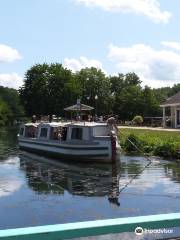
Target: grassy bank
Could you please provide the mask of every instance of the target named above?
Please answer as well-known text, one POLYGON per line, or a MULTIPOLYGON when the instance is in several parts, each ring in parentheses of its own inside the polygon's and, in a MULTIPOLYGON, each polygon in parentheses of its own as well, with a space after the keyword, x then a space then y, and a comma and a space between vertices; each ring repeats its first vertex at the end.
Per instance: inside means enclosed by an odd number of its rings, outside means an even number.
POLYGON ((121 145, 124 151, 128 153, 136 153, 137 151, 127 139, 128 138, 134 143, 136 144, 141 151, 150 155, 154 155, 164 157, 172 158, 176 158, 176 159, 180 158, 180 133, 179 131, 175 132, 161 131, 152 130, 136 129, 132 129, 126 128, 128 129, 120 129, 120 133, 119 135, 121 143, 121 145))

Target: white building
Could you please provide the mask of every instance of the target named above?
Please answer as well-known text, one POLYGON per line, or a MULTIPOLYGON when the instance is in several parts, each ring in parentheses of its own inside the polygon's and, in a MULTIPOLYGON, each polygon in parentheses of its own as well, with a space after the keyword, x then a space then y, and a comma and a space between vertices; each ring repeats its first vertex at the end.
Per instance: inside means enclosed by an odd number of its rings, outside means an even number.
POLYGON ((163 126, 165 127, 180 128, 180 92, 178 92, 178 93, 171 97, 166 100, 161 106, 163 109, 163 126))

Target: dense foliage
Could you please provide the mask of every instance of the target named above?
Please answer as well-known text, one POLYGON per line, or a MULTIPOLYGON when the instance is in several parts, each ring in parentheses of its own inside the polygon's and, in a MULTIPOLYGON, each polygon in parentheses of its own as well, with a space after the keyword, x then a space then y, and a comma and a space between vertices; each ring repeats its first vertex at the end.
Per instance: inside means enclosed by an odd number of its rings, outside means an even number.
POLYGON ((25 107, 26 113, 28 116, 37 115, 53 115, 64 116, 63 108, 76 103, 76 99, 80 98, 82 102, 95 108, 98 115, 103 115, 114 114, 118 115, 120 120, 132 120, 135 115, 140 115, 143 117, 153 117, 162 115, 161 109, 159 105, 170 95, 175 93, 180 90, 180 85, 176 85, 172 88, 151 89, 149 86, 141 87, 141 81, 135 73, 120 74, 117 76, 106 76, 101 70, 94 68, 86 68, 74 73, 64 67, 60 64, 48 64, 44 63, 35 65, 26 72, 24 80, 24 84, 20 90, 21 99, 25 107))
POLYGON ((34 66, 26 72, 25 77, 25 82, 24 86, 20 89, 20 93, 22 101, 24 104, 26 111, 29 116, 36 115, 50 115, 54 114, 58 115, 62 115, 63 109, 66 106, 70 104, 77 98, 79 90, 78 83, 74 75, 67 69, 63 68, 61 64, 50 64, 52 65, 44 64, 41 65, 39 64, 34 66))
POLYGON ((0 86, 0 126, 7 125, 12 125, 15 119, 17 120, 21 118, 24 114, 22 105, 21 105, 18 91, 14 89, 6 88, 0 86))
POLYGON ((141 125, 143 123, 143 119, 142 116, 138 116, 138 115, 134 117, 132 121, 133 123, 133 124, 137 125, 141 125))
POLYGON ((151 117, 162 116, 160 105, 166 98, 180 91, 180 84, 176 84, 173 88, 168 87, 156 89, 153 89, 147 86, 143 87, 141 85, 141 81, 138 76, 134 73, 120 74, 116 76, 108 76, 100 70, 95 68, 86 68, 74 73, 63 67, 60 63, 50 64, 43 63, 45 64, 37 64, 28 69, 25 74, 23 86, 19 90, 19 92, 13 89, 0 87, 0 125, 11 124, 16 119, 23 115, 22 105, 25 110, 25 115, 29 117, 33 115, 50 115, 65 116, 64 108, 77 102, 75 101, 80 98, 82 103, 92 106, 96 109, 93 114, 97 113, 99 116, 113 114, 118 115, 119 119, 123 121, 128 120, 132 120, 137 114, 143 117, 151 117))
POLYGON ((150 155, 160 156, 164 157, 179 158, 180 156, 180 135, 178 131, 177 132, 163 131, 138 129, 121 129, 120 132, 119 136, 121 141, 121 145, 126 152, 131 153, 139 154, 146 153, 150 155), (134 142, 135 146, 132 144, 134 142))

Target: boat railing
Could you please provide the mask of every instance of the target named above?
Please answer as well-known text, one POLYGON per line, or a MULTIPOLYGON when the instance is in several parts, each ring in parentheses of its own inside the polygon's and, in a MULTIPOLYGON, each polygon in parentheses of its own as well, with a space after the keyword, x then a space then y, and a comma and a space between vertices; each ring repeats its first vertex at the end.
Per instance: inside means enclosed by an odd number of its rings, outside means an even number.
POLYGON ((23 228, 12 229, 0 230, 0 240, 4 239, 5 240, 15 239, 22 240, 26 239, 33 240, 49 240, 70 239, 84 237, 94 236, 118 233, 133 232, 137 231, 136 233, 140 235, 144 229, 162 229, 180 227, 180 213, 171 213, 169 214, 152 215, 146 216, 142 216, 122 218, 102 220, 91 221, 70 223, 53 225, 39 226, 23 228))

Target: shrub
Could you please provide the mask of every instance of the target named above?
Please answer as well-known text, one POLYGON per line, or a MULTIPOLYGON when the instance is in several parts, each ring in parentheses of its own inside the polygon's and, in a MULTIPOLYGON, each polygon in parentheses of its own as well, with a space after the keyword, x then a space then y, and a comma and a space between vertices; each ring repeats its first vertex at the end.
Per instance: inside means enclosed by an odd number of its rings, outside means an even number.
POLYGON ((137 125, 141 125, 143 122, 143 117, 141 116, 135 116, 132 121, 133 123, 137 125))
POLYGON ((124 150, 128 153, 135 151, 138 153, 142 154, 142 152, 149 155, 154 155, 167 158, 180 159, 180 135, 178 131, 176 132, 156 131, 140 129, 131 129, 127 128, 129 129, 122 129, 120 133, 121 145, 124 150), (137 146, 140 151, 136 150, 128 140, 128 138, 137 146))
POLYGON ((130 135, 126 137, 124 144, 124 147, 127 152, 139 151, 137 150, 142 148, 142 143, 138 138, 136 135, 132 134, 130 134, 130 135), (136 145, 137 147, 137 148, 135 147, 136 145))
POLYGON ((158 156, 167 157, 175 157, 176 155, 176 147, 174 143, 168 142, 164 142, 166 143, 161 143, 161 144, 156 146, 154 149, 154 154, 158 156))
POLYGON ((144 153, 148 153, 148 154, 153 152, 154 148, 154 146, 152 145, 148 145, 147 142, 143 148, 144 152, 144 153))

